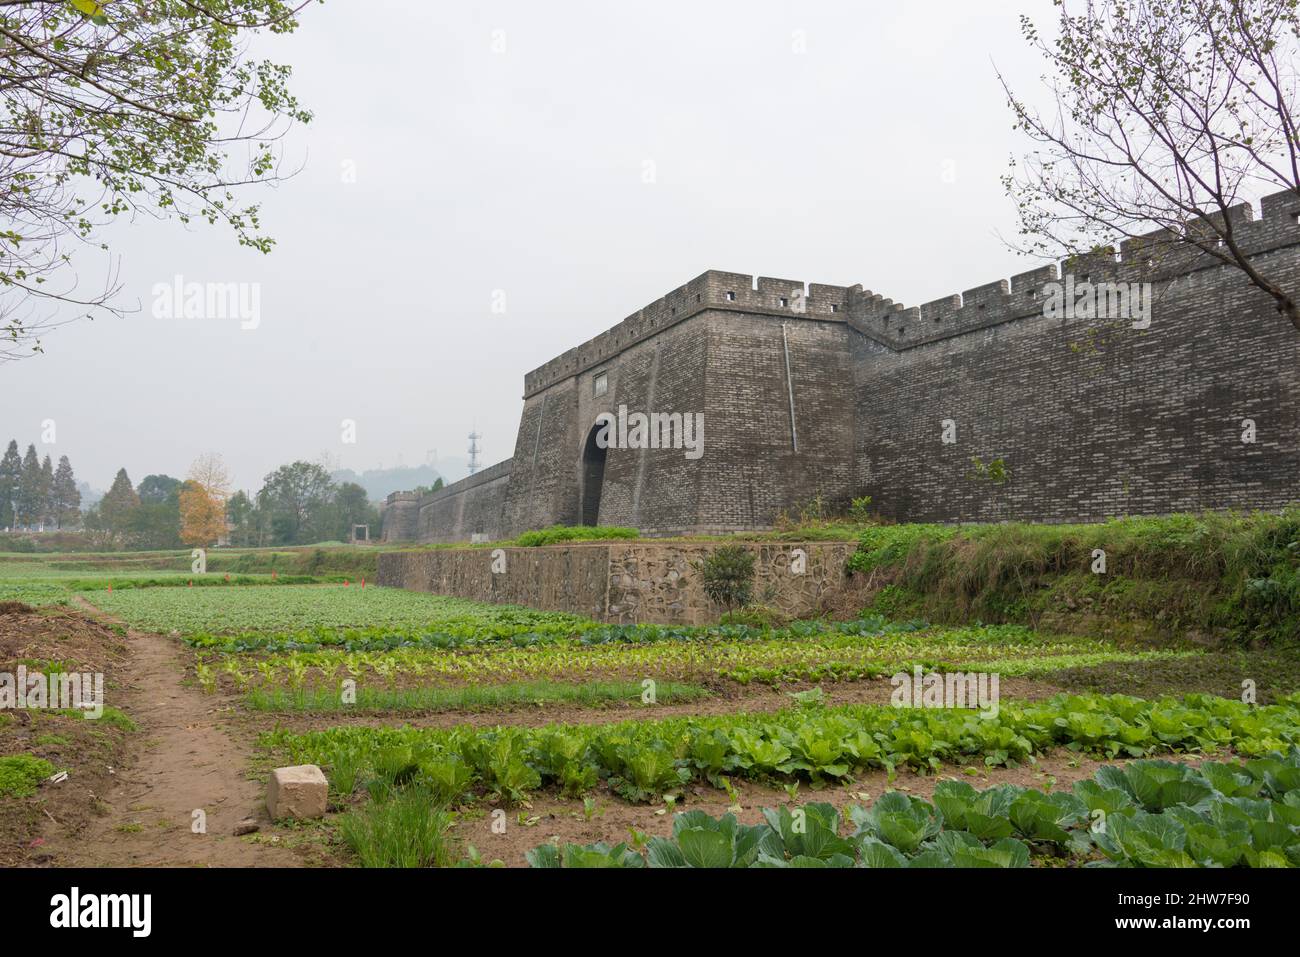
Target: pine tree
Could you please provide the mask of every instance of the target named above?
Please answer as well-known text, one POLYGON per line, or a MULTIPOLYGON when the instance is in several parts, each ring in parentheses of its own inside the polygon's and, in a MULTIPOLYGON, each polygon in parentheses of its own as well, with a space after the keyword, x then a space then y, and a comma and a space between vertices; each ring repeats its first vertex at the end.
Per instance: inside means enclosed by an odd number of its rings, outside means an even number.
POLYGON ((100 502, 99 510, 103 526, 111 533, 122 534, 128 530, 132 515, 139 504, 139 499, 124 467, 116 475, 111 487, 100 502))
POLYGON ((54 515, 55 510, 52 498, 53 492, 53 482, 54 472, 50 456, 47 454, 44 458, 41 465, 42 496, 41 503, 41 512, 39 523, 43 526, 53 525, 55 520, 54 515))
POLYGON ((53 519, 56 528, 74 527, 80 523, 81 514, 80 510, 81 496, 69 459, 66 455, 60 458, 58 466, 54 473, 52 485, 51 500, 53 519))
POLYGON ((16 524, 15 505, 21 477, 22 461, 16 441, 11 440, 6 451, 0 461, 0 529, 13 528, 16 524))
POLYGON ((34 445, 29 445, 22 461, 22 468, 15 508, 17 526, 29 528, 39 523, 45 505, 44 478, 34 445))

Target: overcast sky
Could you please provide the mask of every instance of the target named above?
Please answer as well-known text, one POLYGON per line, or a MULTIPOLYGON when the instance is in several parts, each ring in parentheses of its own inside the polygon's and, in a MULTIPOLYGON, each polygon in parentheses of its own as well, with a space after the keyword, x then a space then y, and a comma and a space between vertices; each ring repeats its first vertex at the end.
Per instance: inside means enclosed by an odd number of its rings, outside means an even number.
POLYGON ((485 466, 512 455, 525 373, 709 268, 868 288, 911 306, 1030 268, 997 238, 1014 232, 1013 210, 998 181, 1012 153, 1022 151, 992 65, 1027 83, 1041 72, 1019 35, 1019 13, 1050 23, 1048 0, 857 3, 841 2, 431 3, 329 0, 304 12, 300 31, 265 50, 294 69, 293 90, 317 118, 286 138, 285 165, 303 172, 262 196, 264 225, 278 243, 269 257, 243 249, 221 230, 137 221, 108 235, 120 260, 123 301, 139 313, 66 327, 47 337, 44 356, 0 366, 0 437, 70 458, 79 478, 102 490, 123 465, 136 483, 150 471, 182 476, 199 453, 219 451, 240 487, 257 490, 265 473, 298 457, 360 470, 463 455, 469 430, 481 431, 485 466), (237 320, 154 318, 153 286, 183 281, 260 283, 260 322, 248 330, 237 320), (56 443, 39 444, 45 419, 56 422, 56 443), (356 443, 343 442, 344 419, 356 421, 356 443), (504 292, 505 314, 491 309, 497 290, 504 292))

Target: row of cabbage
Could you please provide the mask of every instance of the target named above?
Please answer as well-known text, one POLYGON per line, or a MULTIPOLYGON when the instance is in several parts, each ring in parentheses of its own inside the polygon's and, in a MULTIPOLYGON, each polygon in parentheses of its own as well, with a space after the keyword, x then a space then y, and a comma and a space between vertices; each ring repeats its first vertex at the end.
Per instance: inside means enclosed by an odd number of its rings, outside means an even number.
POLYGON ((446 801, 459 801, 478 793, 515 802, 546 786, 581 795, 603 783, 629 801, 654 801, 698 779, 717 784, 722 777, 821 782, 845 781, 861 770, 907 766, 932 771, 946 764, 1014 765, 1057 746, 1106 758, 1150 756, 1164 751, 1204 752, 1232 748, 1240 755, 1255 757, 1300 745, 1300 695, 1274 705, 1256 706, 1208 695, 1145 699, 1116 695, 1062 695, 1036 703, 1004 703, 994 717, 967 710, 811 705, 774 713, 621 722, 607 725, 555 725, 540 727, 389 728, 349 726, 302 733, 280 730, 266 734, 263 744, 295 763, 324 765, 338 795, 347 795, 360 785, 384 787, 417 779, 446 801))
POLYGON ((979 791, 964 781, 942 781, 935 786, 932 802, 897 791, 888 792, 868 808, 852 805, 845 812, 852 831, 845 837, 839 812, 826 802, 763 810, 763 823, 744 826, 730 812, 716 819, 699 810, 676 815, 671 838, 652 837, 642 845, 541 845, 526 855, 533 867, 664 867, 687 868, 812 867, 1027 867, 1036 860, 1088 866, 1157 867, 1300 867, 1300 748, 1239 764, 1206 762, 1199 767, 1153 759, 1099 768, 1093 778, 1075 783, 1072 791, 1045 792, 1007 784, 979 791))

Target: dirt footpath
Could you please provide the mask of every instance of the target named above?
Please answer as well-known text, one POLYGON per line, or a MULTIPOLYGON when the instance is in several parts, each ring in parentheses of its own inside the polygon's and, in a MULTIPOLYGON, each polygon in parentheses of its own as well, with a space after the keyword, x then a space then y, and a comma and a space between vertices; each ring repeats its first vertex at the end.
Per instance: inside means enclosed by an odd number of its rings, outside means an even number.
MULTIPOLYGON (((271 825, 264 806, 265 781, 250 779, 251 742, 237 741, 224 729, 210 697, 183 682, 185 657, 181 645, 165 636, 129 630, 125 639, 126 655, 117 668, 115 693, 107 701, 124 712, 139 726, 130 736, 123 767, 113 769, 108 786, 98 794, 98 814, 75 831, 47 835, 43 848, 53 866, 293 866, 308 863, 309 848, 295 854, 295 831, 271 825), (254 818, 261 828, 252 836, 234 836, 235 827, 246 818, 254 818)), ((77 600, 87 611, 99 614, 91 604, 77 600)))

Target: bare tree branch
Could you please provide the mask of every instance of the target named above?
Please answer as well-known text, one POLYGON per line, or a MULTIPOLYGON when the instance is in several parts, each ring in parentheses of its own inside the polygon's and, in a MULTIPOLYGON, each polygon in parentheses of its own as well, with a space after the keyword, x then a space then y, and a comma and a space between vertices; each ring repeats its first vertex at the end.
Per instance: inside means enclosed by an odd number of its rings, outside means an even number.
POLYGON ((237 200, 244 189, 281 180, 277 146, 290 124, 311 120, 287 88, 289 67, 248 57, 246 44, 254 32, 291 33, 307 0, 150 0, 149 4, 42 0, 0 0, 0 363, 40 351, 40 333, 80 318, 126 311, 118 303, 117 264, 95 237, 101 227, 120 216, 146 215, 188 223, 198 220, 231 228, 240 244, 267 253, 274 241, 262 233, 258 206, 237 200), (107 256, 104 285, 89 296, 78 294, 76 250, 107 256), (248 147, 247 156, 232 157, 235 147, 248 147))
POLYGON ((1300 296, 1258 262, 1240 239, 1239 207, 1264 193, 1287 190, 1300 199, 1300 141, 1297 137, 1297 64, 1300 60, 1300 0, 1059 0, 1058 35, 1049 44, 1028 17, 1022 17, 1022 33, 1053 70, 1045 88, 1055 108, 1047 117, 1016 94, 998 73, 1018 127, 1039 148, 1013 164, 1003 183, 1018 206, 1021 252, 1059 259, 1114 248, 1121 239, 1141 239, 1150 256, 1188 247, 1243 273, 1250 283, 1270 296, 1280 312, 1300 331, 1300 296))

